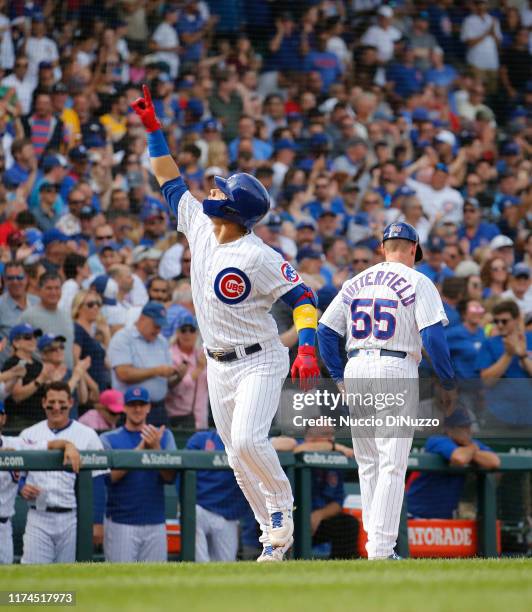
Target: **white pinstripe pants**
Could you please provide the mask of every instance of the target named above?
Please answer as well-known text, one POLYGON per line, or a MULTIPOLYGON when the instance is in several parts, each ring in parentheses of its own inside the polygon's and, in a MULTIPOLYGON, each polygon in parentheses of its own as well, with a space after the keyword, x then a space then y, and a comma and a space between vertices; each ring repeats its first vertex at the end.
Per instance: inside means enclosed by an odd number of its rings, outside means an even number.
POLYGON ((13 564, 13 538, 11 517, 4 523, 0 523, 0 564, 13 564))
MULTIPOLYGON (((358 467, 361 492, 363 525, 368 537, 366 548, 369 559, 386 558, 392 553, 396 543, 404 494, 405 477, 408 459, 412 443, 413 431, 406 433, 403 427, 400 437, 393 437, 388 428, 380 433, 386 437, 379 437, 379 430, 374 431, 375 435, 367 433, 366 437, 362 437, 360 430, 353 429, 353 448, 358 467)), ((347 393, 370 393, 374 396, 378 393, 390 393, 403 388, 399 383, 390 383, 391 379, 408 379, 409 384, 403 385, 411 390, 415 390, 415 396, 410 402, 405 413, 414 417, 417 410, 417 382, 418 374, 416 361, 410 357, 403 359, 392 357, 381 357, 378 351, 367 351, 361 350, 358 355, 348 360, 345 370, 345 388, 347 393)))
POLYGON ((29 508, 23 542, 23 554, 21 560, 22 564, 72 563, 76 560, 77 511, 59 514, 46 512, 29 508))
POLYGON ((213 416, 217 430, 223 442, 237 481, 251 507, 264 535, 261 541, 266 541, 270 514, 275 511, 291 509, 294 503, 290 484, 280 464, 277 454, 268 439, 269 429, 279 405, 281 389, 289 368, 288 351, 277 338, 263 344, 263 351, 229 363, 220 363, 208 357, 207 371, 209 394, 213 416))
POLYGON ((212 561, 231 562, 236 560, 238 549, 238 520, 229 520, 220 515, 210 511, 196 504, 196 537, 195 558, 196 562, 207 562, 212 561))
POLYGON ((134 525, 117 523, 105 516, 104 523, 104 550, 106 562, 124 563, 145 562, 166 562, 168 558, 166 528, 165 523, 149 525, 134 525))

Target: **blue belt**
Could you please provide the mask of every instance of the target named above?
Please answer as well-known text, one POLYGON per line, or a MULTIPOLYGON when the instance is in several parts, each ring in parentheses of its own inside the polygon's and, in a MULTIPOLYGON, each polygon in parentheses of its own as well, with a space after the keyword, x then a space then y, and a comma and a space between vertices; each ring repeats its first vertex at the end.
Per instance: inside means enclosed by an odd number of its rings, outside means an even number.
MULTIPOLYGON (((380 356, 385 356, 394 357, 402 359, 406 359, 407 353, 402 351, 398 351, 385 349, 380 349, 380 356)), ((361 350, 365 349, 355 349, 348 352, 348 357, 351 358, 357 356, 361 350)))

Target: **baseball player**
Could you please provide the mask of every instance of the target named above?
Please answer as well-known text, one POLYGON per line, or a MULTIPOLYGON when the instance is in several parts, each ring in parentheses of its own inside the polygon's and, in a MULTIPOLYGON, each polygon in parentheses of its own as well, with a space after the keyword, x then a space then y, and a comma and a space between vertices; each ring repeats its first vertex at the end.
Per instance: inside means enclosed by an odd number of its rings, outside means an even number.
POLYGON ((188 190, 172 157, 155 113, 148 88, 143 86, 144 97, 131 104, 148 131, 148 145, 152 168, 167 202, 177 219, 177 229, 187 236, 192 255, 191 278, 194 305, 207 356, 207 377, 213 417, 238 483, 251 506, 262 531, 261 540, 265 550, 272 551, 272 547, 288 550, 293 541, 292 494, 289 482, 267 437, 270 426, 278 406, 282 384, 288 370, 288 351, 280 342, 275 321, 268 311, 279 297, 294 309, 294 321, 299 334, 299 351, 292 367, 293 381, 299 376, 302 387, 311 386, 319 373, 314 347, 317 322, 316 300, 311 290, 305 286, 297 272, 276 252, 261 241, 252 231, 255 224, 266 215, 270 206, 268 192, 256 178, 246 173, 235 174, 226 179, 215 177, 215 187, 201 204, 188 190))
MULTIPOLYGON (((412 268, 422 257, 417 232, 410 224, 393 223, 385 229, 383 239, 384 261, 365 270, 343 284, 342 288, 321 317, 318 329, 320 353, 331 375, 342 390, 348 394, 388 392, 394 386, 393 379, 403 381, 399 387, 408 387, 406 380, 417 380, 422 343, 430 357, 443 388, 449 390, 443 395, 448 409, 453 400, 454 376, 443 328, 448 322, 439 293, 429 279, 412 268), (346 336, 347 364, 344 370, 339 351, 339 338, 346 336)), ((400 558, 394 553, 404 492, 404 480, 414 429, 409 429, 399 435, 377 437, 359 437, 353 429, 353 448, 358 466, 362 500, 363 526, 368 535, 367 550, 369 559, 400 558)), ((416 384, 415 397, 408 406, 414 417, 418 402, 416 384)))
MULTIPOLYGON (((115 562, 167 562, 167 545, 165 517, 164 485, 175 480, 175 470, 112 470, 107 482, 107 492, 106 513, 104 525, 104 549, 106 561, 115 562)), ((151 408, 151 399, 147 388, 136 386, 127 389, 124 395, 124 409, 126 417, 124 426, 100 435, 105 449, 159 450, 176 451, 175 441, 171 432, 165 429, 164 425, 158 428, 147 424, 147 418, 151 408)))
MULTIPOLYGON (((70 472, 48 471, 30 471, 19 485, 20 495, 29 502, 29 508, 23 542, 23 554, 21 562, 26 564, 63 563, 74 563, 76 555, 76 543, 77 521, 75 487, 76 475, 70 472)), ((42 403, 46 415, 46 419, 22 431, 20 436, 25 443, 32 446, 62 439, 69 441, 81 450, 104 450, 99 438, 94 430, 69 418, 73 400, 68 383, 57 381, 48 384, 45 388, 42 403)), ((100 476, 103 472, 93 471, 93 478, 100 476)))
MULTIPOLYGON (((15 471, 8 471, 0 470, 0 564, 13 564, 13 544, 11 519, 15 512, 15 499, 18 491, 19 473, 15 471)), ((73 473, 79 472, 80 458, 79 453, 73 443, 61 439, 39 442, 35 444, 29 444, 20 437, 1 436, 1 432, 6 422, 6 416, 3 402, 0 402, 0 451, 13 450, 13 451, 59 449, 64 451, 64 465, 71 465, 73 473)))

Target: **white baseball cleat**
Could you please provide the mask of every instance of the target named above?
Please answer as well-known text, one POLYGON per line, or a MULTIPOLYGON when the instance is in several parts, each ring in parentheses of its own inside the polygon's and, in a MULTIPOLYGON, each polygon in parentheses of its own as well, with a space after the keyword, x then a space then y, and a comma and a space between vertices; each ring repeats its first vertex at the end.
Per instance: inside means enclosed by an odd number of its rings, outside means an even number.
POLYGON ((293 541, 294 523, 293 524, 292 510, 287 510, 285 511, 281 511, 273 512, 270 517, 270 522, 269 537, 271 545, 275 548, 278 547, 284 547, 289 542, 293 541))
POLYGON ((269 545, 264 546, 262 553, 256 561, 260 563, 265 562, 281 562, 284 560, 284 556, 289 550, 293 543, 293 537, 291 537, 289 542, 285 546, 279 547, 274 548, 273 546, 269 545))

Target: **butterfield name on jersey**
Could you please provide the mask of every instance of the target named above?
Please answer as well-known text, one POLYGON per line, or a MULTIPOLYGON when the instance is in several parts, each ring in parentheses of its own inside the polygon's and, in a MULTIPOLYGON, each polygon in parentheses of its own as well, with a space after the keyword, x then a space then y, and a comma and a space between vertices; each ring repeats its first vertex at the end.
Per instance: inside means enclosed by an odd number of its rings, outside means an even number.
POLYGON ((372 286, 387 286, 393 291, 403 306, 407 306, 415 302, 416 298, 416 294, 414 288, 410 282, 400 274, 391 270, 383 270, 375 271, 371 269, 360 274, 347 286, 342 289, 342 298, 345 304, 351 305, 352 298, 359 293, 362 288, 372 286))

